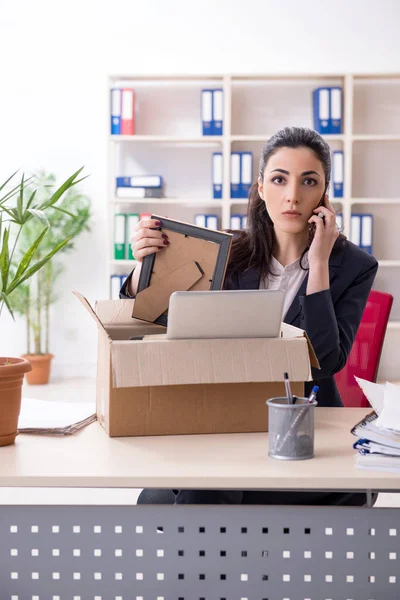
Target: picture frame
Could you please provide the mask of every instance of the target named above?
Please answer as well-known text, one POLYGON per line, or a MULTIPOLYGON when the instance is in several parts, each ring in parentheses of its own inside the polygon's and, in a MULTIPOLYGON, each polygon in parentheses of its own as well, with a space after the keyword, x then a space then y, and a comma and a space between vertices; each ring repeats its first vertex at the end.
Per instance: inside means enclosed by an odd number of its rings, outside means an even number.
POLYGON ((232 241, 232 234, 209 229, 152 214, 150 218, 159 221, 162 225, 156 229, 167 232, 170 244, 162 251, 143 257, 142 265, 137 290, 137 294, 132 316, 153 322, 166 327, 168 322, 167 309, 170 295, 173 291, 200 290, 221 290, 223 285, 232 241), (146 307, 151 303, 153 312, 159 310, 159 315, 154 319, 149 317, 148 311, 144 310, 144 304, 140 302, 140 293, 146 290, 146 307), (178 268, 182 268, 181 273, 177 274, 178 268), (152 294, 152 284, 155 290, 152 294))

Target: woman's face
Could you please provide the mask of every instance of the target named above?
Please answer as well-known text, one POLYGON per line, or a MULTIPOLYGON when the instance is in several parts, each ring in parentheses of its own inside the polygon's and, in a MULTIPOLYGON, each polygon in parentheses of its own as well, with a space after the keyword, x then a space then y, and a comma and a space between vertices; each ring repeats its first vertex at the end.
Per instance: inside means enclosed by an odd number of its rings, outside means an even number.
POLYGON ((289 233, 300 233, 308 229, 308 220, 324 195, 325 187, 325 175, 322 164, 313 151, 308 148, 301 147, 296 149, 288 148, 281 148, 269 158, 265 168, 263 180, 259 180, 259 195, 265 201, 267 210, 274 224, 274 228, 289 233))

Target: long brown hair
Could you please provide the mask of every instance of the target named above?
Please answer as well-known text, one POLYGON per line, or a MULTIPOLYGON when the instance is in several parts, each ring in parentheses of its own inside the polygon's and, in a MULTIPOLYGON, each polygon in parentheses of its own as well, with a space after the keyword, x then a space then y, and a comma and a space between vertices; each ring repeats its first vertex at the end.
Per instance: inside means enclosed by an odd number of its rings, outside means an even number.
MULTIPOLYGON (((258 180, 250 188, 247 210, 247 225, 245 231, 234 231, 235 236, 233 240, 228 269, 232 271, 245 271, 250 268, 258 268, 262 277, 272 273, 271 264, 272 254, 276 240, 273 223, 267 210, 264 200, 258 194, 258 180)), ((323 167, 325 175, 325 188, 324 195, 329 186, 331 171, 331 154, 330 147, 318 133, 308 128, 286 127, 272 136, 264 146, 261 155, 259 169, 259 178, 263 180, 265 168, 269 159, 278 149, 286 147, 291 148, 308 148, 312 150, 320 161, 323 167)), ((311 227, 309 231, 309 239, 307 247, 302 254, 302 259, 313 239, 315 228, 311 227)))

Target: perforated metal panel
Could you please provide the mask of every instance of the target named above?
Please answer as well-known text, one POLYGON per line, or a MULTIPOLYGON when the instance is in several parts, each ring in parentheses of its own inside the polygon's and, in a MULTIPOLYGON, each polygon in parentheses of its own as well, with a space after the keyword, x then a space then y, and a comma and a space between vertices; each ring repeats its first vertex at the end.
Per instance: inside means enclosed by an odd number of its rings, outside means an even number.
POLYGON ((0 506, 0 600, 398 600, 400 596, 400 512, 396 509, 378 509, 335 507, 186 506, 32 506, 0 506))

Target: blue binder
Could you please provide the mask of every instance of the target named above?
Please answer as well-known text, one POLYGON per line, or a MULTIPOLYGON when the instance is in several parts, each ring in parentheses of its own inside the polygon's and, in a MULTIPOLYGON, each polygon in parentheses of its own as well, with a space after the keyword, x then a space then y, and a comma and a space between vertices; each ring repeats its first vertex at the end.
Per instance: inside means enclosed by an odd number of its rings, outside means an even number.
POLYGON ((333 197, 338 198, 343 198, 344 182, 344 151, 334 151, 332 154, 332 175, 333 193, 333 197))
POLYGON ((214 152, 212 159, 212 171, 213 193, 213 199, 222 199, 223 191, 223 167, 222 152, 214 152))
POLYGON ((342 87, 330 87, 330 108, 329 133, 334 134, 338 134, 342 133, 342 115, 343 111, 342 104, 342 87))
POLYGON ((216 89, 212 91, 212 115, 211 134, 214 135, 219 136, 223 134, 223 89, 216 89))
POLYGON ((202 131, 202 135, 213 135, 213 90, 209 89, 203 89, 201 93, 201 109, 202 131))
POLYGON ((123 277, 115 274, 110 276, 110 297, 112 300, 119 299, 119 292, 122 286, 123 281, 123 277))
POLYGON ((313 110, 314 130, 322 134, 330 134, 330 89, 326 87, 322 87, 314 90, 313 93, 313 110))
POLYGON ((111 135, 121 135, 121 112, 122 90, 119 88, 112 88, 110 94, 111 92, 111 135))
POLYGON ((361 214, 361 240, 360 247, 369 254, 372 254, 372 248, 373 226, 373 216, 371 213, 361 214))
POLYGON ((245 216, 241 214, 233 214, 231 215, 230 224, 230 228, 233 230, 237 230, 244 229, 244 222, 245 216))
POLYGON ((218 230, 218 216, 215 214, 207 214, 206 217, 206 227, 210 229, 217 230, 218 230))
POLYGON ((232 152, 231 155, 231 198, 240 198, 241 171, 241 154, 238 152, 232 152))
POLYGON ((241 169, 240 192, 240 198, 248 198, 252 183, 253 163, 253 156, 252 152, 241 152, 241 169))
POLYGON ((360 247, 361 247, 361 221, 362 215, 354 212, 351 216, 350 235, 350 241, 360 247))
POLYGON ((129 187, 136 188, 134 187, 155 188, 163 188, 163 180, 162 176, 156 175, 136 175, 138 176, 116 177, 116 188, 125 187, 125 188, 129 187))

